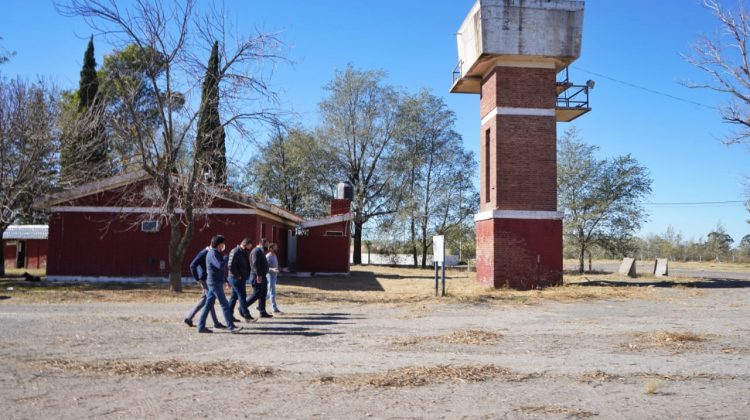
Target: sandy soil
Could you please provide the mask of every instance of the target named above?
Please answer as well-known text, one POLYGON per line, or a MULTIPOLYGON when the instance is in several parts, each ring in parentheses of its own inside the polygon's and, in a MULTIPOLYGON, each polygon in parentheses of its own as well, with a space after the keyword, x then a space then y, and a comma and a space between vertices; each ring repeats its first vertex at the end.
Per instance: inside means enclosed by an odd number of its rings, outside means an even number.
POLYGON ((193 296, 164 299, 111 299, 98 303, 96 297, 53 303, 54 289, 45 291, 46 299, 30 299, 22 294, 0 290, 0 418, 258 418, 585 418, 748 418, 750 414, 750 288, 647 287, 628 294, 597 293, 599 286, 589 286, 588 299, 557 299, 553 293, 526 299, 430 299, 405 301, 362 300, 361 296, 394 296, 392 282, 405 282, 391 274, 378 277, 368 291, 341 291, 349 280, 341 280, 330 291, 305 283, 281 286, 283 315, 249 325, 239 334, 200 335, 180 322, 193 296), (315 301, 326 293, 339 299, 315 301), (312 294, 300 299, 303 289, 312 294))

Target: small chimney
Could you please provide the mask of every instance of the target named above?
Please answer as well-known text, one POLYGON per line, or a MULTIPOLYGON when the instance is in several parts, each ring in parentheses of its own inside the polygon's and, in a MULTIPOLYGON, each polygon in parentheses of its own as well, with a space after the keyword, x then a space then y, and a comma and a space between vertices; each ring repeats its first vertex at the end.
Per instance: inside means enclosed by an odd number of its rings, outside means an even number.
POLYGON ((331 201, 331 209, 330 214, 332 215, 345 214, 350 212, 351 206, 351 202, 353 198, 353 188, 351 183, 347 182, 341 182, 337 184, 336 196, 331 201))
POLYGON ((346 182, 341 182, 337 184, 337 188, 336 199, 344 199, 353 200, 353 187, 351 183, 344 181, 346 182))

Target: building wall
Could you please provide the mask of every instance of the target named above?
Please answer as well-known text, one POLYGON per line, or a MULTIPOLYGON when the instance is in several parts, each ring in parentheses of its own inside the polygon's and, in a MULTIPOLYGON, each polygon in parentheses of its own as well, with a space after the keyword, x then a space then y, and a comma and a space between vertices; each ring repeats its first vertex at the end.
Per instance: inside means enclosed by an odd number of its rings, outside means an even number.
POLYGON ((562 277, 562 223, 556 212, 557 203, 556 124, 555 108, 556 94, 556 70, 552 67, 521 67, 498 65, 489 71, 483 80, 480 107, 482 122, 480 150, 480 208, 483 215, 476 224, 477 244, 477 282, 497 287, 511 287, 517 289, 526 289, 558 284, 562 277))
POLYGON ((320 226, 310 227, 305 235, 297 237, 297 272, 303 272, 348 273, 350 268, 350 222, 344 221, 320 226), (332 236, 340 233, 342 236, 332 236))
POLYGON ((269 243, 276 243, 278 246, 278 252, 277 254, 280 266, 284 267, 287 266, 287 246, 289 226, 279 221, 258 215, 257 218, 256 233, 252 238, 256 244, 261 238, 265 237, 269 243))
POLYGON ((326 273, 349 273, 349 236, 335 237, 337 236, 297 236, 297 272, 326 273))
MULTIPOLYGON (((34 269, 45 269, 47 265, 48 240, 21 240, 25 242, 26 250, 26 255, 23 268, 34 269)), ((12 269, 16 268, 17 244, 19 240, 3 240, 4 264, 6 269, 12 269)))
MULTIPOLYGON (((63 276, 94 276, 137 277, 166 276, 168 272, 168 247, 170 234, 168 226, 162 226, 159 232, 153 233, 142 232, 134 217, 120 218, 113 214, 104 213, 52 212, 49 224, 49 253, 47 265, 47 274, 63 276)), ((212 236, 219 233, 226 237, 229 250, 247 236, 252 237, 257 228, 255 215, 213 215, 197 223, 194 236, 183 261, 183 275, 189 275, 189 263, 198 251, 209 244, 212 236)))
POLYGON ((476 222, 477 248, 477 281, 488 286, 499 287, 507 287, 523 290, 560 284, 562 280, 562 220, 491 219, 476 222))

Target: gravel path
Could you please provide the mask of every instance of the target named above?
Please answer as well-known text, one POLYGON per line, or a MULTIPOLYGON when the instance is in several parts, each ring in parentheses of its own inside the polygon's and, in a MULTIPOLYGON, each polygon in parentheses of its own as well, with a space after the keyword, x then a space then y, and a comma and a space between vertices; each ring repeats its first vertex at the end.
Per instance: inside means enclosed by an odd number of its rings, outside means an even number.
POLYGON ((247 325, 240 334, 200 335, 180 322, 186 305, 117 303, 109 304, 19 304, 10 299, 0 300, 0 404, 3 408, 2 418, 194 418, 198 417, 341 418, 584 418, 750 418, 750 289, 668 289, 656 290, 656 299, 565 303, 543 301, 538 304, 442 304, 394 307, 389 305, 287 306, 285 315, 247 325), (119 360, 141 365, 170 358, 190 364, 222 360, 273 368, 271 376, 221 377, 180 377, 168 374, 128 373, 60 366, 119 360), (441 381, 427 376, 422 386, 368 386, 367 377, 378 377, 390 370, 444 365, 474 367, 498 366, 515 373, 474 383, 468 378, 441 381), (452 343, 440 338, 468 330, 499 333, 499 340, 484 345, 452 343), (660 341, 652 338, 667 333, 677 334, 660 341))

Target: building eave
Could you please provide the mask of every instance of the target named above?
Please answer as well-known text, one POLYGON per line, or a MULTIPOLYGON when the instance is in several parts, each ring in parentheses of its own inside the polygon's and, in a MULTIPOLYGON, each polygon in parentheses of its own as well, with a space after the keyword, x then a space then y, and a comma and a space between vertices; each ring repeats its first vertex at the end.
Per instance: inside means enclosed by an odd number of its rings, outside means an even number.
POLYGON ((350 213, 339 214, 319 219, 306 221, 302 222, 301 225, 303 228, 307 228, 323 226, 330 225, 337 223, 345 222, 353 220, 354 214, 350 212, 350 213))

